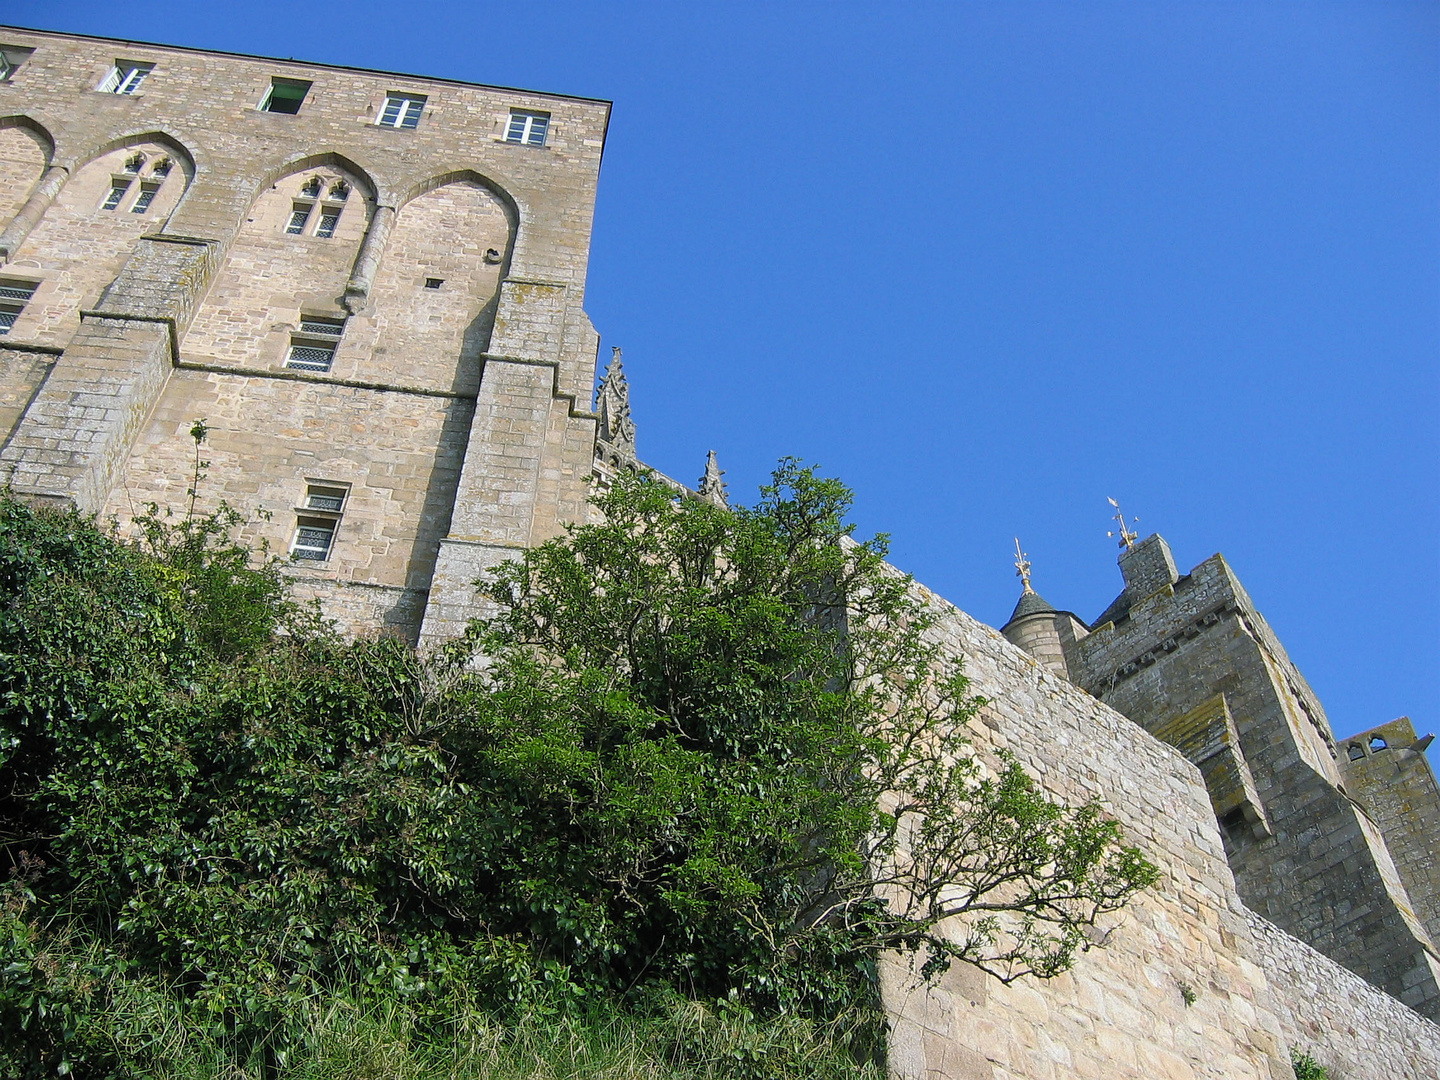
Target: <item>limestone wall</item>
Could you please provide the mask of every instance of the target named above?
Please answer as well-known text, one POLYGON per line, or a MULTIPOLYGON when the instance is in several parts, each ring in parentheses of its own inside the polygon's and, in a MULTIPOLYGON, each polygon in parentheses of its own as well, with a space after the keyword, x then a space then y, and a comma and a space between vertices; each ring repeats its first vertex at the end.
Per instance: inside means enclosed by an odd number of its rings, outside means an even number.
MULTIPOLYGON (((1076 682, 1152 732, 1168 731, 1176 720, 1221 696, 1239 734, 1240 758, 1254 781, 1243 800, 1254 809, 1226 825, 1227 854, 1246 904, 1431 1017, 1440 1014, 1440 968, 1423 924, 1416 915, 1380 832, 1343 790, 1325 711, 1221 556, 1214 556, 1180 579, 1134 601, 1113 624, 1101 626, 1073 645, 1069 667, 1076 682)), ((1164 549, 1163 539, 1152 536, 1142 546, 1164 549)), ((1227 792, 1212 789, 1214 800, 1225 806, 1227 792)))
POLYGON ((1271 989, 1271 998, 1286 1044, 1307 1052, 1328 1071, 1331 1080, 1431 1080, 1440 1074, 1440 1027, 1397 1003, 1394 999, 1261 917, 1247 911, 1254 957, 1265 970, 1271 989))
MULTIPOLYGON (((1288 966, 1273 985, 1265 968, 1272 955, 1288 955, 1283 944, 1258 947, 1252 917, 1237 895, 1203 779, 1183 756, 1107 706, 1052 673, 992 630, 917 585, 916 590, 941 617, 934 633, 948 651, 962 656, 974 690, 990 699, 971 732, 978 746, 1010 749, 1052 795, 1073 803, 1098 797, 1161 871, 1161 882, 1112 921, 1104 947, 1080 955, 1072 972, 1048 981, 1026 979, 1006 987, 969 969, 952 969, 933 988, 921 986, 899 960, 885 967, 882 985, 893 1023, 892 1068, 897 1080, 984 1080, 1098 1078, 1265 1078, 1291 1080, 1288 1051, 1297 1042, 1323 1062, 1353 1059, 1330 1053, 1331 1041, 1354 1042, 1346 1026, 1335 1024, 1301 1031, 1280 997, 1294 992, 1288 966), (1196 994, 1193 1006, 1184 1003, 1182 984, 1196 994)), ((1436 1075, 1440 1062, 1435 1025, 1297 942, 1321 986, 1306 988, 1320 1010, 1359 1028, 1372 1011, 1385 1032, 1422 1031, 1417 1052, 1378 1046, 1346 1076, 1368 1080, 1436 1075), (1366 986, 1362 1010, 1348 1011, 1354 983, 1366 986)))
MULTIPOLYGON (((7 347, 64 349, 37 390, 34 367, 10 363, 1 377, 9 434, 0 466, 21 492, 123 517, 148 500, 180 510, 188 482, 188 426, 202 416, 212 425, 208 495, 227 498, 248 518, 273 515, 252 533, 285 553, 296 535, 296 493, 317 477, 346 485, 349 495, 331 559, 295 570, 347 626, 396 625, 412 640, 419 633, 437 550, 448 529, 465 453, 484 463, 468 471, 475 491, 503 489, 509 498, 466 507, 474 534, 541 537, 582 516, 594 434, 588 410, 597 340, 582 309, 594 200, 609 108, 606 102, 412 76, 33 31, 6 30, 6 44, 34 49, 0 91, 0 195, 3 274, 38 287, 6 340, 7 347), (539 436, 533 455, 498 480, 483 470, 504 465, 513 418, 504 413, 514 367, 534 369, 539 436), (548 115, 543 146, 506 141, 512 109, 548 115), (317 333, 335 350, 325 370, 288 368, 291 348, 317 333), (379 124, 391 93, 425 99, 415 128, 379 124), (309 83, 297 113, 262 108, 275 79, 309 83), (134 94, 101 89, 116 63, 152 65, 134 94), (481 395, 489 359, 499 385, 481 395), (475 410, 479 396, 500 407, 475 410)), ((463 623, 472 575, 461 568, 450 625, 463 623)))
MULTIPOLYGON (((56 353, 32 348, 0 347, 0 447, 7 440, 42 384, 55 359, 56 353)), ((0 473, 0 482, 4 482, 4 476, 0 473)))
POLYGON ((1440 834, 1440 787, 1423 749, 1415 749, 1416 733, 1409 719, 1403 717, 1348 739, 1340 750, 1348 789, 1381 831, 1417 913, 1429 931, 1433 942, 1440 939, 1440 856, 1437 852, 1437 838, 1440 834))
POLYGON ((131 454, 123 480, 112 492, 104 512, 124 519, 149 502, 183 510, 196 450, 188 432, 195 417, 205 417, 211 431, 201 451, 208 473, 200 488, 200 508, 209 510, 222 500, 242 509, 246 520, 241 541, 283 556, 290 552, 310 484, 348 491, 337 522, 331 558, 319 563, 295 563, 292 572, 305 589, 325 599, 329 613, 355 634, 397 624, 396 607, 414 620, 399 630, 414 639, 441 537, 446 536, 473 411, 473 401, 448 395, 384 392, 317 381, 249 377, 221 372, 182 369, 175 372, 131 454), (338 593, 330 585, 417 590, 420 601, 400 595, 338 593), (333 437, 337 428, 347 433, 343 440, 333 437))

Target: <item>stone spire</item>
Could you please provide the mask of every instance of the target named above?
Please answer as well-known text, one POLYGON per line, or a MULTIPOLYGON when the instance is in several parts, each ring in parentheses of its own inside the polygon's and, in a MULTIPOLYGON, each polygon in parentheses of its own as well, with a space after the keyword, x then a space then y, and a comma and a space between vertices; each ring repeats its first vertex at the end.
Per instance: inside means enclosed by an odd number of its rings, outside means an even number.
POLYGON ((597 409, 599 420, 597 439, 634 458, 636 451, 635 425, 631 417, 627 382, 623 371, 621 348, 612 347, 612 360, 602 379, 597 392, 597 409))
POLYGON ((712 449, 708 453, 707 461, 704 474, 698 484, 697 491, 700 496, 720 507, 728 509, 727 485, 723 479, 724 471, 719 469, 716 452, 712 449))

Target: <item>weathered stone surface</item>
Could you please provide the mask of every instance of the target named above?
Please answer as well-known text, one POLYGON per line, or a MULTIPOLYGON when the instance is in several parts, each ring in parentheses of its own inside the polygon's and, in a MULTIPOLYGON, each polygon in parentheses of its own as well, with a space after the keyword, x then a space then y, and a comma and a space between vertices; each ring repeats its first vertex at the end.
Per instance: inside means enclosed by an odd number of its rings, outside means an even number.
MULTIPOLYGON (((1212 557, 1182 578, 1172 574, 1173 562, 1162 538, 1153 535, 1121 558, 1126 589, 1103 617, 1107 620, 1067 649, 1067 667, 1073 680, 1150 731, 1180 738, 1185 718, 1196 716, 1220 697, 1239 738, 1227 769, 1208 756, 1216 809, 1227 807, 1225 836, 1229 861, 1245 904, 1426 1015, 1440 1015, 1440 965, 1428 933, 1414 909, 1379 829, 1345 791, 1330 726, 1320 703, 1222 557, 1212 557)), ((1201 741, 1189 746, 1193 753, 1205 752, 1201 741)))
MULTIPOLYGON (((8 437, 0 467, 19 491, 126 518, 150 501, 176 508, 188 485, 189 425, 203 416, 211 429, 202 502, 224 498, 255 520, 249 532, 281 553, 290 547, 307 484, 320 480, 350 492, 328 559, 295 571, 355 633, 381 625, 417 638, 439 545, 448 532, 466 454, 474 455, 463 535, 501 535, 526 545, 585 515, 595 422, 588 410, 598 342, 580 306, 608 103, 408 76, 14 29, 5 43, 35 50, 0 90, 0 239, 9 255, 2 275, 37 287, 5 342, 19 348, 0 371, 0 420, 8 437), (344 322, 327 370, 297 371, 286 364, 304 319, 344 322), (499 355, 494 378, 509 385, 511 369, 529 365, 536 391, 532 431, 508 411, 507 388, 483 387, 487 349, 499 355), (387 92, 425 95, 425 110, 414 130, 377 125, 387 92), (504 141, 512 108, 550 114, 543 148, 504 141), (261 111, 272 77, 312 82, 297 115, 261 111), (155 65, 132 96, 96 91, 117 59, 155 65), (42 364, 12 359, 43 348, 64 350, 42 364)), ((436 626, 462 626, 466 604, 455 599, 436 626)))
MULTIPOLYGON (((245 540, 285 553, 314 488, 341 495, 329 558, 292 564, 297 592, 315 597, 351 631, 442 641, 480 611, 472 583, 501 562, 591 516, 590 487, 634 466, 634 427, 612 394, 601 441, 590 405, 599 340, 582 307, 596 184, 608 104, 427 78, 7 29, 2 43, 35 49, 0 96, 0 277, 37 287, 0 349, 0 478, 22 493, 128 519, 150 502, 181 510, 196 460, 190 424, 207 420, 202 508, 226 499, 247 517, 245 540), (291 345, 328 319, 343 326, 326 371, 287 368, 291 345), (389 91, 427 96, 416 130, 385 128, 375 122, 389 91), (551 114, 544 148, 503 141, 511 108, 551 114), (274 77, 313 82, 296 116, 258 110, 274 77), (134 96, 98 93, 107 72, 119 59, 155 65, 134 96)), ((1425 929, 1440 917, 1433 839, 1440 797, 1408 724, 1377 729, 1390 748, 1337 761, 1324 711, 1219 557, 1182 578, 1155 536, 1121 559, 1126 589, 1092 631, 1066 611, 1030 611, 1007 628, 1038 660, 916 585, 938 616, 933 633, 989 700, 970 732, 981 754, 1008 748, 1054 797, 1099 800, 1162 871, 1161 884, 1104 927, 1106 947, 1083 954, 1071 974, 1005 986, 965 967, 923 987, 898 957, 881 965, 896 1077, 937 1080, 1085 1077, 1289 1079, 1288 1048, 1302 1046, 1341 1079, 1379 1080, 1440 1075, 1439 1029, 1406 1006, 1433 1010, 1437 987, 1425 929), (1392 992, 1385 994, 1285 933, 1290 930, 1392 992), (1200 770, 1146 728, 1188 750, 1200 770)), ((713 461, 701 486, 707 498, 724 499, 713 461)))

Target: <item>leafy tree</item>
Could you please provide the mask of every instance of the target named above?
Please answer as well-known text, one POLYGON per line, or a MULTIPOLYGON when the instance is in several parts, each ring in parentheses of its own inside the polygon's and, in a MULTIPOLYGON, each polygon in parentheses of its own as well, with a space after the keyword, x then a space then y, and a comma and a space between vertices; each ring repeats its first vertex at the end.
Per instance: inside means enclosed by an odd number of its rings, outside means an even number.
POLYGON ((486 761, 485 781, 506 791, 505 856, 487 890, 500 900, 495 926, 619 989, 651 977, 707 995, 737 989, 776 1008, 832 1009, 853 995, 855 971, 867 972, 882 949, 922 950, 931 971, 959 959, 1005 979, 1063 972, 1097 916, 1119 908, 1157 874, 1093 803, 1070 811, 1046 799, 1012 757, 983 768, 963 734, 978 707, 957 664, 925 635, 931 619, 885 562, 884 538, 856 544, 845 521, 851 494, 839 483, 786 460, 754 508, 731 511, 676 497, 666 485, 642 476, 623 476, 599 501, 603 523, 579 526, 499 570, 484 590, 498 612, 473 626, 467 642, 489 659, 490 689, 480 710, 472 761, 486 761))
MULTIPOLYGON (((249 562, 222 516, 148 517, 141 544, 126 544, 74 513, 40 512, 0 497, 0 851, 12 866, 0 897, 0 1073, 118 1075, 163 1051, 170 1018, 204 1029, 235 1058, 279 1068, 305 1039, 315 1001, 337 995, 365 1004, 401 1002, 418 1027, 447 1024, 459 1000, 510 1017, 613 1000, 667 1014, 688 998, 739 1029, 764 1016, 879 1034, 872 967, 881 949, 920 950, 932 970, 959 959, 1009 978, 1064 970, 1090 922, 1154 880, 1154 871, 1092 804, 1069 811, 1044 799, 1016 762, 1001 757, 982 770, 962 734, 979 703, 926 634, 927 615, 883 561, 884 541, 851 542, 845 488, 787 461, 754 508, 730 511, 683 499, 649 478, 624 476, 599 501, 604 515, 502 568, 484 587, 494 613, 436 656, 423 657, 394 640, 344 641, 286 601, 279 567, 249 562)), ((801 1075, 759 1051, 740 1056, 733 1075, 801 1075)))

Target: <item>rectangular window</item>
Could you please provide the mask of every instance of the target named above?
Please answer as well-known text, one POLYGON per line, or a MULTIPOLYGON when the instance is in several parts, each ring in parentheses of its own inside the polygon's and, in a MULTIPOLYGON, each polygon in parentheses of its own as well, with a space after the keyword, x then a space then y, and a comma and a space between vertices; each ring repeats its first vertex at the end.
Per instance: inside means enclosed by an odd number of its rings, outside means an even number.
POLYGON ((131 209, 133 214, 142 214, 146 213, 159 189, 159 184, 142 183, 140 191, 131 209))
POLYGON ((307 517, 297 518, 297 527, 291 554, 296 560, 323 561, 328 559, 333 543, 337 522, 331 519, 307 517))
POLYGON ((300 324, 301 333, 338 339, 342 335, 344 327, 344 320, 322 317, 302 316, 300 324))
POLYGON ((311 510, 338 513, 342 511, 348 491, 346 488, 315 485, 308 485, 307 490, 305 508, 311 510))
POLYGON ((312 83, 308 81, 278 78, 272 78, 271 86, 258 107, 260 111, 293 115, 298 113, 312 83))
POLYGON ((116 178, 112 183, 110 190, 100 209, 114 211, 119 205, 130 185, 128 180, 116 178))
POLYGON ((286 234, 297 235, 303 235, 305 227, 312 209, 312 204, 304 203, 295 203, 288 223, 285 230, 286 234))
POLYGON ((153 64, 117 60, 111 71, 97 89, 101 92, 128 95, 134 94, 148 74, 153 70, 153 64))
POLYGON ((331 368, 338 343, 344 329, 344 319, 302 315, 299 329, 292 337, 285 365, 289 369, 319 372, 328 372, 331 368))
POLYGON ((9 81, 20 67, 33 53, 33 48, 4 45, 0 45, 0 81, 9 81))
POLYGON ((9 279, 0 279, 0 335, 8 334, 27 302, 32 298, 38 283, 9 279))
POLYGON ((341 208, 325 206, 321 208, 320 219, 315 231, 315 236, 322 238, 333 238, 341 215, 341 208))
POLYGON ((538 147, 544 146, 551 114, 546 113, 517 110, 511 110, 509 123, 505 141, 515 143, 538 147))
POLYGON ((396 128, 412 129, 417 128, 427 97, 419 95, 391 93, 387 96, 377 124, 396 128))
POLYGON ((292 369, 316 372, 328 372, 333 362, 336 346, 326 346, 292 342, 286 360, 285 367, 292 369))

